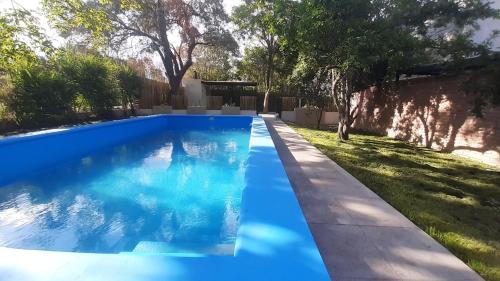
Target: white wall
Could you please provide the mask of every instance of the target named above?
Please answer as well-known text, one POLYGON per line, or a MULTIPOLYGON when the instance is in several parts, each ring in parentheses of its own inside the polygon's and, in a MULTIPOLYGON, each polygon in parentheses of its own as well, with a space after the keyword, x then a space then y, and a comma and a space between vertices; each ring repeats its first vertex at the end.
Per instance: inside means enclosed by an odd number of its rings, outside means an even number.
POLYGON ((296 122, 295 111, 282 111, 281 114, 281 120, 287 122, 296 122))
POLYGON ((206 106, 207 103, 206 98, 206 93, 205 88, 202 84, 200 79, 186 79, 182 81, 182 83, 184 88, 184 92, 187 102, 187 106, 206 106))
POLYGON ((332 124, 337 124, 339 121, 339 113, 337 112, 323 112, 322 121, 323 124, 331 125, 332 124))
POLYGON ((255 110, 240 110, 240 115, 249 115, 256 116, 257 114, 255 110))

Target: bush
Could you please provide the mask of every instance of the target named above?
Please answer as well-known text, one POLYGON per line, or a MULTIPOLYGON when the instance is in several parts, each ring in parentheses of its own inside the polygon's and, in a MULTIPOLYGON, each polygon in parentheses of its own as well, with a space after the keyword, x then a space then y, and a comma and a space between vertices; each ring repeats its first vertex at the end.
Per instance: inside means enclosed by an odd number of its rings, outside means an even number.
POLYGON ((29 60, 21 58, 8 69, 0 88, 0 113, 11 112, 18 124, 23 127, 29 127, 55 125, 74 120, 77 112, 92 112, 96 117, 105 119, 112 117, 113 106, 122 105, 125 110, 129 108, 134 112, 133 103, 140 94, 142 88, 141 79, 130 67, 110 58, 92 53, 81 53, 71 50, 60 50, 47 60, 29 60))
POLYGON ((1 13, 0 18, 0 122, 15 120, 17 124, 23 127, 29 127, 45 125, 55 125, 72 120, 76 112, 91 112, 99 118, 106 118, 111 117, 113 107, 120 104, 133 109, 133 102, 140 92, 140 79, 130 68, 112 59, 91 51, 79 52, 77 48, 55 49, 39 27, 37 22, 30 12, 22 10, 13 10, 8 13, 1 13))
POLYGON ((64 74, 76 87, 77 94, 84 98, 90 107, 91 111, 99 118, 107 118, 111 117, 113 106, 117 104, 120 91, 119 85, 115 75, 117 67, 111 59, 92 54, 81 54, 70 51, 65 51, 57 57, 55 62, 64 74))
POLYGON ((5 75, 1 76, 0 74, 0 121, 3 120, 8 119, 11 115, 9 110, 6 104, 6 99, 7 95, 11 93, 13 88, 9 78, 5 75))
POLYGON ((40 64, 27 64, 20 66, 10 71, 11 81, 13 87, 10 93, 6 94, 5 99, 5 103, 7 108, 14 113, 15 118, 18 124, 29 127, 35 126, 50 125, 58 123, 63 119, 70 119, 73 115, 73 111, 74 89, 71 83, 62 75, 57 71, 52 69, 44 63, 40 64))
POLYGON ((124 109, 130 108, 133 114, 135 114, 135 110, 134 105, 135 100, 140 97, 142 88, 142 80, 136 72, 130 67, 126 65, 121 65, 118 70, 117 77, 119 82, 120 88, 120 97, 121 103, 124 109))

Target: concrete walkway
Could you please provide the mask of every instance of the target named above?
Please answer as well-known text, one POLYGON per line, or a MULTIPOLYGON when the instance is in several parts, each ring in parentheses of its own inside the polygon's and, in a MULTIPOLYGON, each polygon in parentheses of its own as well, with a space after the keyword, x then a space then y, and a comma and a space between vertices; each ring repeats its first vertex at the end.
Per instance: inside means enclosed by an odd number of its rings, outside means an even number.
POLYGON ((401 214, 296 133, 284 123, 270 118, 265 118, 268 127, 319 249, 332 279, 336 281, 373 280, 483 280, 480 276, 401 214))

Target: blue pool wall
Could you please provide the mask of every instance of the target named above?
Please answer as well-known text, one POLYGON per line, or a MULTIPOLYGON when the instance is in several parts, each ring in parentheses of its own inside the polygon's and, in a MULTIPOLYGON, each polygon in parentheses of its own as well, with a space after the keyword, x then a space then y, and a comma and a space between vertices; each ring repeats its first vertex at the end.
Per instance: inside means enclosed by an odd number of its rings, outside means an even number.
POLYGON ((0 140, 0 187, 22 176, 66 160, 90 154, 95 151, 125 142, 129 140, 162 130, 192 130, 229 129, 240 128, 249 130, 252 123, 252 116, 242 116, 231 118, 224 118, 220 116, 189 116, 161 115, 108 122, 65 129, 55 132, 51 132, 35 135, 31 135, 8 137, 0 140))
MULTIPOLYGON (((225 256, 168 254, 145 255, 121 254, 89 254, 15 249, 0 247, 0 280, 49 280, 53 281, 80 280, 98 281, 102 280, 143 281, 163 280, 170 281, 282 281, 326 281, 331 280, 316 245, 263 119, 259 117, 250 117, 232 120, 237 117, 216 117, 204 116, 191 119, 186 116, 171 116, 170 126, 186 127, 219 124, 244 129, 251 125, 251 132, 249 152, 246 170, 246 185, 242 200, 241 214, 234 255, 225 256)), ((151 117, 152 119, 141 125, 123 124, 109 131, 117 134, 127 129, 136 129, 145 127, 143 132, 169 127, 164 117, 151 117)), ((97 138, 102 138, 101 134, 108 134, 107 130, 91 133, 97 138)), ((6 152, 5 143, 0 143, 0 153, 6 152)), ((129 132, 130 137, 141 135, 137 132, 129 132)), ((73 142, 82 142, 77 137, 73 136, 73 142)), ((41 145, 29 144, 39 150, 41 145)), ((53 154, 56 146, 50 146, 53 154)), ((85 138, 89 141, 96 142, 91 138, 85 138)), ((142 122, 129 120, 123 122, 142 122)))
POLYGON ((235 248, 235 257, 252 269, 251 273, 247 273, 244 280, 330 280, 321 256, 310 231, 303 213, 266 125, 262 118, 255 118, 253 123, 246 172, 246 186, 242 199, 240 221, 235 248))

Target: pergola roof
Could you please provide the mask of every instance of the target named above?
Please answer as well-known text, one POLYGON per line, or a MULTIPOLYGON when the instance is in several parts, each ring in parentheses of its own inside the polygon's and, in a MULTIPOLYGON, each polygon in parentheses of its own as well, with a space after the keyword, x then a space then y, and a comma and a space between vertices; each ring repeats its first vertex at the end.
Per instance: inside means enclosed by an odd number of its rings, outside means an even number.
POLYGON ((258 85, 256 82, 246 81, 202 81, 202 84, 206 85, 217 86, 243 86, 241 87, 248 86, 254 86, 254 87, 258 85))
MULTIPOLYGON (((451 62, 444 62, 442 63, 433 64, 427 65, 422 65, 400 71, 400 74, 405 74, 409 76, 416 75, 429 75, 433 76, 445 74, 451 71, 451 72, 456 71, 456 66, 451 62)), ((479 56, 466 59, 460 66, 461 67, 466 70, 471 70, 478 69, 482 68, 495 61, 500 59, 500 53, 495 53, 490 56, 479 56)))

